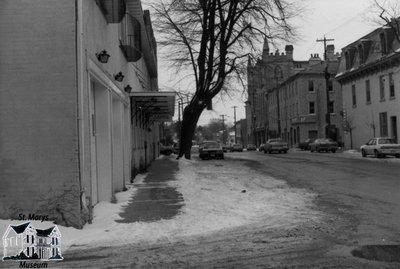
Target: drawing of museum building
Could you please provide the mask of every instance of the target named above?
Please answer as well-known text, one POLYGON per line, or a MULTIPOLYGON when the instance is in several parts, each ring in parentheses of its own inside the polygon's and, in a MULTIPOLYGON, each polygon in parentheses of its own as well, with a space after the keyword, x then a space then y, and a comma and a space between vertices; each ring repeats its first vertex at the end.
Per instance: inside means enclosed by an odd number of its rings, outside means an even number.
POLYGON ((3 237, 3 260, 7 260, 7 258, 20 257, 16 259, 24 259, 56 260, 62 260, 61 251, 61 235, 56 225, 52 227, 44 230, 34 228, 30 221, 19 225, 9 225, 3 237))

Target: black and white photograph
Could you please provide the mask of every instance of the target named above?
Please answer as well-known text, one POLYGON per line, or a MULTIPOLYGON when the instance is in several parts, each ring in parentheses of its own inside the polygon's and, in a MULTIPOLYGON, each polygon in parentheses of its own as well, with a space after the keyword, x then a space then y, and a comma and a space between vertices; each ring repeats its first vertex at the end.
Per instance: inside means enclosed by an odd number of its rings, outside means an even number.
POLYGON ((400 2, 396 0, 22 0, 0 0, 0 268, 140 268, 175 269, 179 268, 354 269, 400 269, 400 2))

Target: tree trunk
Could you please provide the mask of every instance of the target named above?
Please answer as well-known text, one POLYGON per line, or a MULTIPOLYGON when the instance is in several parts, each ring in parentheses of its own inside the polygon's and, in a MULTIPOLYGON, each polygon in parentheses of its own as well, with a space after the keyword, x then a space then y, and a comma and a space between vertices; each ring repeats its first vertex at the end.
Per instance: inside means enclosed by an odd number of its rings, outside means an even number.
POLYGON ((179 153, 177 159, 181 158, 183 155, 187 159, 191 159, 191 154, 192 140, 194 136, 195 130, 200 116, 205 107, 201 105, 198 105, 198 102, 192 102, 187 106, 185 108, 183 114, 183 118, 181 126, 180 135, 180 144, 179 153))

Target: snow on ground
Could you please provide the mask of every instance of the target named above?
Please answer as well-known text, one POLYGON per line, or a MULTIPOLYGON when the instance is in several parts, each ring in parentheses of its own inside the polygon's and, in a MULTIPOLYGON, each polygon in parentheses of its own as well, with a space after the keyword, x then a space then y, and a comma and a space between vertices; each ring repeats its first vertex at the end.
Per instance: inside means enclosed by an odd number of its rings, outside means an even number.
MULTIPOLYGON (((149 222, 119 223, 114 220, 120 219, 119 214, 136 193, 137 189, 134 185, 129 186, 128 191, 116 193, 117 203, 101 202, 95 206, 93 224, 87 224, 81 230, 70 227, 59 226, 62 236, 62 251, 66 251, 69 247, 82 248, 101 246, 119 245, 132 243, 166 241, 171 242, 185 236, 197 235, 262 221, 263 225, 270 227, 290 226, 306 220, 319 218, 319 213, 311 210, 310 206, 314 195, 301 189, 290 188, 284 182, 260 173, 251 169, 239 161, 201 161, 180 159, 179 164, 179 171, 176 176, 177 180, 168 182, 169 186, 175 187, 183 195, 184 203, 180 213, 172 219, 149 222)), ((4 233, 9 224, 16 225, 22 222, 17 220, 0 220, 0 235, 4 233)), ((35 227, 44 229, 54 225, 50 222, 31 221, 35 227)), ((143 183, 146 173, 135 178, 135 183, 143 183)))
POLYGON ((377 158, 372 155, 368 155, 367 157, 362 157, 361 152, 358 150, 352 149, 350 150, 346 150, 342 152, 347 156, 345 157, 347 157, 359 159, 364 159, 369 161, 382 162, 396 163, 400 163, 400 159, 393 156, 387 156, 384 158, 377 158))

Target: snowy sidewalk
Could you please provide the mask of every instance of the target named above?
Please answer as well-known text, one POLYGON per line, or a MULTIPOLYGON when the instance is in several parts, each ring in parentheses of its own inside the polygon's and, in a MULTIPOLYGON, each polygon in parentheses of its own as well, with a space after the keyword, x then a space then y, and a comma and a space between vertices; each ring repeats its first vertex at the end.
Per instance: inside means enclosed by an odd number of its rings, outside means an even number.
MULTIPOLYGON (((123 214, 133 201, 140 199, 140 192, 146 185, 151 188, 154 183, 149 175, 153 172, 136 176, 134 184, 129 186, 127 191, 116 194, 117 203, 101 202, 95 206, 93 223, 85 225, 81 230, 70 227, 59 226, 62 237, 62 253, 72 249, 85 249, 93 247, 112 246, 147 243, 173 242, 188 236, 201 235, 234 228, 253 223, 261 223, 266 227, 290 227, 311 219, 318 219, 321 215, 312 209, 314 195, 302 189, 291 188, 283 181, 275 179, 259 171, 254 171, 242 160, 233 159, 210 161, 188 160, 182 159, 178 161, 173 156, 158 158, 151 166, 161 176, 171 177, 169 169, 175 170, 175 180, 162 181, 163 187, 170 187, 183 195, 184 203, 179 199, 170 202, 181 207, 174 217, 167 219, 148 219, 126 223, 127 216, 123 214)), ((9 224, 18 225, 21 221, 0 220, 0 233, 3 234, 9 224)), ((54 223, 48 222, 32 221, 33 225, 39 229, 49 227, 54 223)))
POLYGON ((176 180, 176 174, 178 170, 178 164, 177 162, 165 157, 157 160, 150 166, 148 174, 144 178, 143 183, 134 183, 133 187, 138 189, 129 204, 123 208, 123 212, 119 214, 122 218, 121 220, 115 220, 120 223, 131 223, 141 221, 146 222, 155 221, 163 219, 170 219, 174 217, 179 213, 179 209, 183 206, 183 199, 181 194, 173 187, 168 186, 168 182, 176 180))

